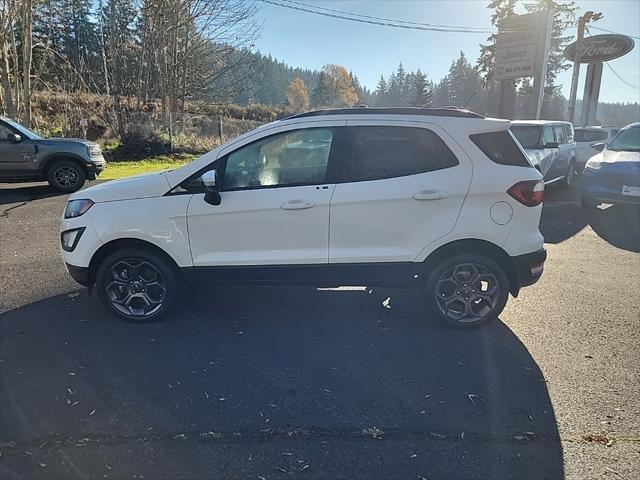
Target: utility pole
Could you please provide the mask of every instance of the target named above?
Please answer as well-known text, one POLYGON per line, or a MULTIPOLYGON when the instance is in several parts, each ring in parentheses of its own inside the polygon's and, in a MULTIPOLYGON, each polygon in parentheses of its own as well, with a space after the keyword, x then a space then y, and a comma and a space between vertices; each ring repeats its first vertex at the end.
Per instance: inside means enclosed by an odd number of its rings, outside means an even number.
POLYGON ((584 33, 587 23, 601 19, 603 17, 602 13, 595 13, 592 11, 588 11, 578 19, 578 28, 575 52, 574 64, 572 78, 569 105, 569 112, 568 120, 573 123, 574 122, 577 97, 577 91, 582 53, 582 42, 584 38, 584 33))

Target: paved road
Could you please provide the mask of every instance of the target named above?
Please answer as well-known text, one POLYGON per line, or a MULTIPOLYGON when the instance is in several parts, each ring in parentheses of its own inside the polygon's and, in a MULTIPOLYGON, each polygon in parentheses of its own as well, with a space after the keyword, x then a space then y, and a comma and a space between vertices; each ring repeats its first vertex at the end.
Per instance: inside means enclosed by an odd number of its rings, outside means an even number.
POLYGON ((541 225, 550 255, 543 279, 510 302, 498 323, 473 333, 443 330, 421 315, 421 307, 407 291, 319 290, 308 288, 222 288, 192 292, 185 300, 185 310, 158 324, 130 325, 113 320, 93 298, 67 278, 58 253, 57 221, 66 197, 50 195, 44 187, 0 185, 0 422, 0 478, 248 478, 252 479, 323 478, 409 479, 464 478, 640 478, 640 390, 638 342, 640 338, 640 219, 631 212, 612 210, 585 215, 577 203, 577 192, 549 191, 541 225), (381 306, 389 296, 391 309, 381 306))

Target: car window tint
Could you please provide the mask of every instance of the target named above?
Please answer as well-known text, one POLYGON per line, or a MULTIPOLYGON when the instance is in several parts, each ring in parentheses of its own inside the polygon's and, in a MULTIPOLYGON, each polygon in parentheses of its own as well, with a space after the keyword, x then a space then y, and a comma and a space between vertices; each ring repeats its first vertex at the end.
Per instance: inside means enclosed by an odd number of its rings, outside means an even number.
POLYGON ((511 128, 512 133, 513 133, 523 148, 538 148, 540 144, 540 127, 536 126, 524 125, 513 125, 511 128))
POLYGON ((385 126, 364 126, 355 128, 355 139, 354 152, 350 166, 347 170, 347 181, 365 181, 405 176, 428 172, 456 166, 459 162, 453 153, 441 139, 432 131, 422 128, 385 126))
POLYGON ((482 152, 494 162, 503 165, 530 167, 531 165, 526 157, 518 146, 514 137, 510 132, 505 130, 505 131, 494 132, 470 135, 470 138, 482 152))
POLYGON ((567 142, 566 133, 563 125, 556 125, 555 127, 554 125, 554 130, 556 141, 560 144, 566 144, 567 142))
POLYGON ((313 128, 308 129, 289 131, 273 135, 244 146, 230 154, 227 159, 223 183, 224 190, 321 183, 325 181, 327 165, 333 138, 333 130, 328 128, 313 128))
POLYGON ((554 132, 552 127, 545 127, 543 130, 543 142, 542 140, 543 145, 545 145, 551 143, 556 143, 554 132))
POLYGON ((622 129, 614 139, 608 145, 607 149, 613 151, 623 151, 640 152, 640 126, 638 127, 633 127, 622 129))
POLYGON ((7 135, 14 133, 5 126, 1 124, 0 125, 0 141, 8 141, 7 135))
POLYGON ((603 141, 607 139, 609 135, 606 130, 600 129, 575 129, 575 137, 577 142, 594 142, 603 141))

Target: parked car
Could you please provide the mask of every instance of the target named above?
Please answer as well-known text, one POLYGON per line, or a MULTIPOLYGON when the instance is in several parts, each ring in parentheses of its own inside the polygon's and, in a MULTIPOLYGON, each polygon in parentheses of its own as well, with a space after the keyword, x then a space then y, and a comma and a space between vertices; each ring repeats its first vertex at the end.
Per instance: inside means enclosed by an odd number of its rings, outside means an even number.
POLYGON ((592 146, 594 143, 609 142, 617 133, 621 129, 611 126, 587 126, 583 127, 574 127, 574 137, 577 149, 577 172, 583 172, 585 162, 598 152, 592 146))
POLYGON ((157 320, 180 298, 179 288, 185 283, 311 284, 321 286, 395 284, 411 284, 422 289, 430 312, 450 326, 468 327, 494 320, 505 307, 509 292, 516 297, 521 287, 535 283, 542 273, 546 255, 539 226, 545 182, 510 133, 508 120, 488 119, 468 111, 454 109, 358 108, 310 112, 268 124, 226 143, 180 169, 99 184, 70 196, 61 221, 61 252, 70 275, 84 286, 95 286, 107 310, 128 321, 157 320))
POLYGON ((57 191, 67 193, 77 191, 84 185, 86 180, 95 179, 104 169, 106 165, 100 146, 93 142, 80 139, 54 138, 45 139, 25 127, 6 117, 0 117, 0 182, 15 183, 19 182, 46 181, 57 191))
POLYGON ((513 121, 511 130, 514 134, 524 149, 530 161, 542 174, 546 184, 557 183, 561 186, 567 188, 573 183, 576 166, 577 153, 572 124, 568 122, 537 120, 529 120, 525 121, 513 121))
POLYGON ((581 191, 582 204, 587 208, 596 206, 602 203, 629 205, 640 205, 640 122, 631 124, 621 129, 618 133, 608 144, 600 143, 595 145, 601 152, 591 157, 586 163, 583 176, 581 191))

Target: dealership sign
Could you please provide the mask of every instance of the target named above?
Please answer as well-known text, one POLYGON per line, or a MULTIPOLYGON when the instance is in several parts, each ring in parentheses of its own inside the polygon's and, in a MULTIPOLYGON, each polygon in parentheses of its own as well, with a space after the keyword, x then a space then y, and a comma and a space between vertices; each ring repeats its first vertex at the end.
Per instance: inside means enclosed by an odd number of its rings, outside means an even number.
POLYGON ((494 79, 499 80, 534 76, 537 64, 540 60, 543 48, 540 41, 544 37, 546 29, 541 25, 541 17, 537 12, 528 14, 512 16, 500 22, 495 49, 495 56, 494 79))
MULTIPOLYGON (((624 35, 616 34, 604 34, 583 38, 581 46, 581 54, 580 63, 588 63, 608 61, 622 56, 630 52, 635 46, 633 39, 624 35)), ((576 41, 566 47, 564 51, 564 56, 571 61, 575 61, 576 55, 576 41)))

